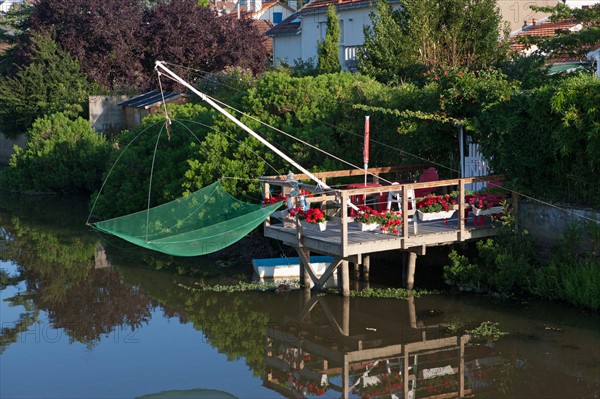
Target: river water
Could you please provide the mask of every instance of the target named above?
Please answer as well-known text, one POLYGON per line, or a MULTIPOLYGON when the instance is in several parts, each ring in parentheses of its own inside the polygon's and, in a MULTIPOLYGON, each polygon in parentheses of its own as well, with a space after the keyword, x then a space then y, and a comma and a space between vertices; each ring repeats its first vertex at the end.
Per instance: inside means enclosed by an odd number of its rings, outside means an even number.
MULTIPOLYGON (((469 396, 484 398, 600 398, 600 315, 555 303, 531 301, 504 301, 466 295, 434 294, 409 299, 349 298, 296 290, 281 292, 206 292, 199 288, 223 274, 249 279, 250 264, 233 265, 210 258, 180 260, 162 256, 98 236, 84 226, 87 214, 84 200, 57 198, 29 198, 0 195, 0 398, 133 398, 144 397, 245 398, 314 397, 411 398, 469 396), (508 335, 489 340, 470 331, 489 321, 508 335), (179 276, 171 270, 190 267, 205 272, 202 279, 179 276)), ((375 275, 378 265, 371 265, 375 275)))

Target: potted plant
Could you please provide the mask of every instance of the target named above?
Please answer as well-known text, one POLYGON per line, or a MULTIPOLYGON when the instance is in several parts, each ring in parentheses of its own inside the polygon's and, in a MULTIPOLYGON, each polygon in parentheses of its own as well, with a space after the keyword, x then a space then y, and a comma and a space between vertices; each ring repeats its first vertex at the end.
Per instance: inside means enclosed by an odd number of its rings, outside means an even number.
POLYGON ((502 195, 491 194, 487 193, 483 193, 481 194, 474 194, 470 196, 466 196, 465 198, 467 202, 471 207, 474 215, 479 216, 503 213, 503 202, 506 201, 506 197, 502 195))
POLYGON ((420 221, 426 221, 451 218, 455 211, 454 206, 457 202, 448 195, 440 196, 433 195, 422 198, 417 201, 417 211, 420 221))
POLYGON ((290 216, 295 217, 300 221, 303 228, 322 231, 326 229, 327 222, 327 218, 323 212, 320 208, 310 208, 306 211, 297 207, 290 209, 290 216))
POLYGON ((368 206, 359 206, 359 212, 354 216, 354 221, 358 223, 359 229, 362 231, 373 231, 378 229, 381 214, 377 211, 373 209, 368 206))
POLYGON ((388 210, 379 214, 379 231, 385 234, 390 234, 399 235, 401 228, 403 220, 401 212, 388 210))

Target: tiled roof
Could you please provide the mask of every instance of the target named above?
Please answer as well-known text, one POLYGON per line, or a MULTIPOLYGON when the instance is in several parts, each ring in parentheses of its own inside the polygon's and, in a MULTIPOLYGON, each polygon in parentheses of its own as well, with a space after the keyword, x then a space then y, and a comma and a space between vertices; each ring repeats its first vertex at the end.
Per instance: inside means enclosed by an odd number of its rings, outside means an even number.
POLYGON ((567 30, 572 29, 578 25, 577 21, 573 19, 566 19, 553 22, 549 20, 545 20, 538 22, 534 25, 529 25, 516 33, 511 37, 514 42, 511 46, 511 51, 520 52, 527 49, 527 44, 517 42, 519 38, 530 37, 549 37, 555 35, 557 30, 567 30))
POLYGON ((312 0, 303 6, 299 11, 299 13, 307 13, 315 11, 324 11, 331 5, 335 5, 339 8, 371 6, 374 5, 374 1, 370 0, 312 0))
POLYGON ((269 36, 292 35, 298 34, 300 30, 301 26, 301 21, 297 13, 287 18, 264 33, 269 36))
MULTIPOLYGON (((141 95, 125 101, 118 104, 124 107, 131 107, 147 109, 153 106, 162 104, 162 96, 160 91, 151 91, 141 95)), ((163 95, 166 102, 172 101, 181 97, 185 95, 180 93, 164 92, 163 95)))
POLYGON ((273 27, 273 25, 270 21, 264 20, 253 20, 253 24, 257 29, 260 33, 261 35, 265 36, 264 45, 269 54, 272 54, 273 42, 272 38, 266 36, 266 32, 271 28, 273 27))

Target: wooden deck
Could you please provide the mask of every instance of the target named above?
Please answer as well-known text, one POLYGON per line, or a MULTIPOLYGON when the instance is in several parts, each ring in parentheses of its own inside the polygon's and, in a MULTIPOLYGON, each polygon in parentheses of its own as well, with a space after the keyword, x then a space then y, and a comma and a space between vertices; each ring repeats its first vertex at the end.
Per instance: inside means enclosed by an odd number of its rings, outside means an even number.
POLYGON ((444 220, 426 221, 418 221, 418 234, 414 234, 413 222, 409 222, 409 235, 406 237, 389 234, 384 234, 377 231, 360 231, 357 222, 351 222, 347 224, 346 240, 342 240, 342 224, 330 221, 325 231, 319 231, 303 229, 299 232, 296 227, 286 227, 282 224, 271 224, 265 227, 264 236, 279 240, 287 245, 295 247, 299 245, 307 250, 321 254, 354 259, 359 255, 392 250, 416 250, 423 255, 426 247, 452 244, 457 242, 494 236, 496 229, 487 217, 482 225, 475 225, 472 218, 466 222, 462 233, 459 227, 459 219, 456 215, 449 219, 444 224, 444 220), (341 243, 346 241, 345 246, 341 243))
MULTIPOLYGON (((397 185, 379 184, 380 176, 387 174, 409 173, 412 167, 390 167, 368 169, 372 183, 365 188, 333 188, 325 191, 313 184, 301 183, 296 188, 312 194, 305 198, 306 202, 313 204, 317 203, 330 214, 326 230, 320 231, 303 228, 296 222, 284 223, 285 211, 277 217, 267 218, 264 229, 264 236, 278 240, 296 249, 301 259, 302 281, 306 284, 310 277, 317 287, 321 287, 335 269, 341 266, 340 291, 345 295, 349 294, 348 271, 348 262, 353 262, 357 268, 361 264, 368 277, 369 263, 369 254, 395 250, 404 252, 405 286, 412 289, 417 255, 426 255, 427 247, 445 245, 494 236, 497 230, 489 217, 476 218, 469 213, 470 207, 465 200, 466 186, 471 183, 501 181, 503 176, 494 176, 441 180, 429 182, 404 182, 397 185), (350 209, 357 198, 387 198, 389 192, 407 193, 425 189, 432 190, 439 194, 454 192, 458 192, 454 215, 446 220, 420 221, 414 209, 410 210, 407 196, 403 194, 399 208, 403 215, 410 215, 404 218, 398 235, 384 234, 378 231, 361 231, 352 217, 350 209), (334 256, 335 260, 320 278, 316 277, 310 265, 310 253, 334 256), (414 218, 417 218, 417 228, 415 232, 414 218)), ((285 196, 295 189, 287 181, 285 176, 261 177, 264 193, 271 193, 272 188, 285 196)), ((315 173, 315 176, 323 181, 327 179, 350 178, 360 176, 356 170, 315 173)), ((305 175, 293 176, 298 182, 307 179, 305 175)), ((516 198, 513 198, 512 208, 517 208, 516 198)))

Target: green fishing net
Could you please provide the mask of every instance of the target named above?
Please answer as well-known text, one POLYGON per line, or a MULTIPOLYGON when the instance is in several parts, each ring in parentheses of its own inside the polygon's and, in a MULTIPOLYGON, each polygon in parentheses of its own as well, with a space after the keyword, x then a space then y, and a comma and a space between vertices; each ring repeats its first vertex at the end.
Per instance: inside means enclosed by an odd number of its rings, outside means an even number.
POLYGON ((198 256, 218 251, 238 241, 263 222, 273 212, 283 203, 270 204, 266 206, 242 202, 231 196, 218 181, 189 195, 159 206, 132 214, 92 224, 94 228, 119 237, 134 244, 153 250, 176 256, 198 256))

